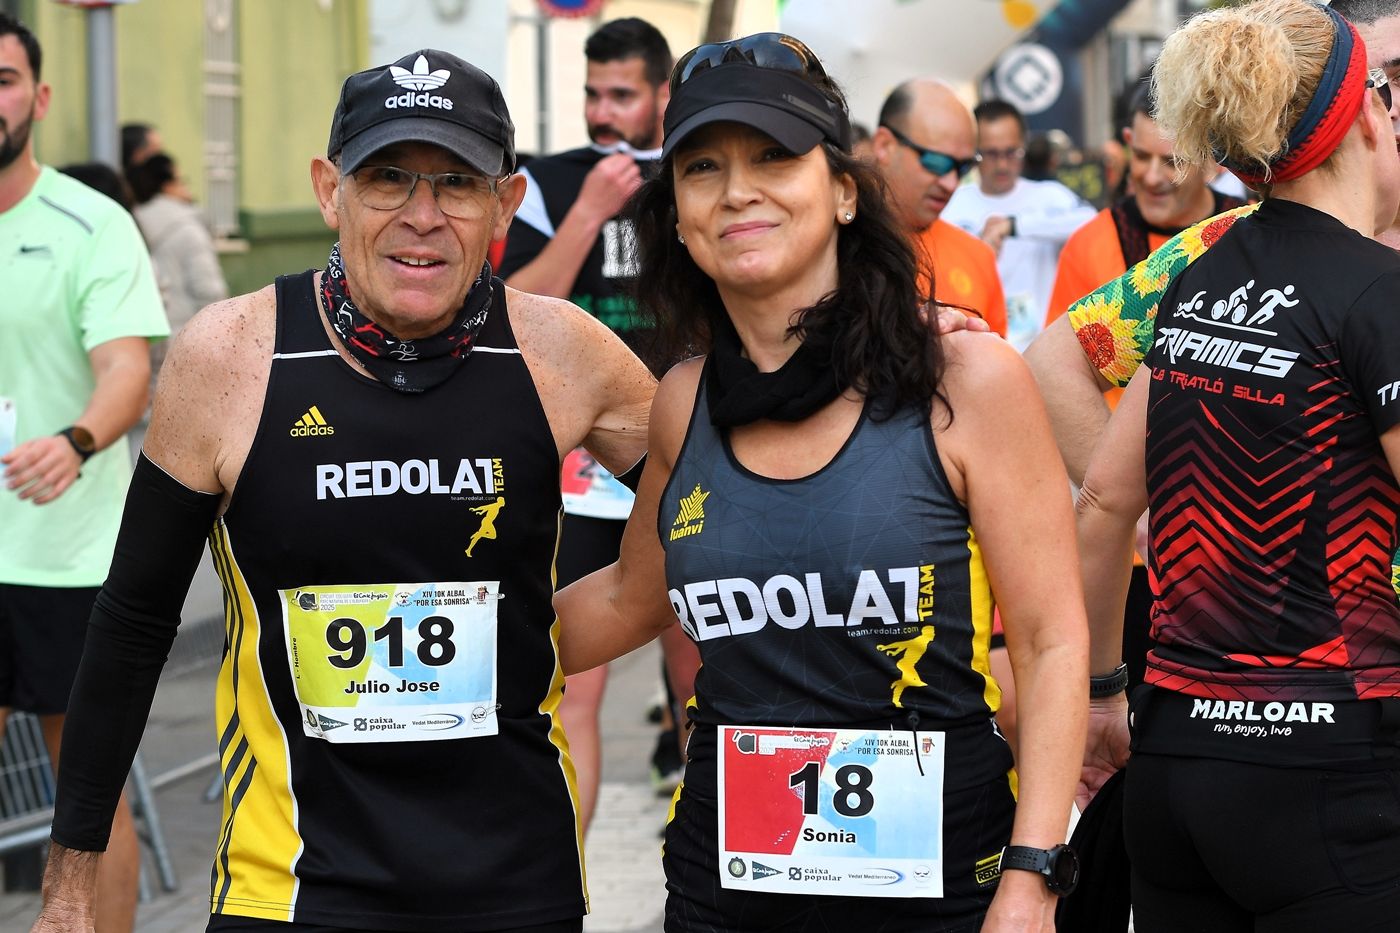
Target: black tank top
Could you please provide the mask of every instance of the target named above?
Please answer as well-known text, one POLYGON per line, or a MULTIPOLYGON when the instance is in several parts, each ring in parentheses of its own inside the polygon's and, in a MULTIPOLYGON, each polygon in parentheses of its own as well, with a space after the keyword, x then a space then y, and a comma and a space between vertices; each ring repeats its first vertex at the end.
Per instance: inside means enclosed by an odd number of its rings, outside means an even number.
POLYGON ((671 601, 687 633, 698 642, 703 664, 696 682, 696 720, 710 724, 799 725, 855 725, 875 721, 903 722, 913 710, 928 728, 989 720, 1001 696, 987 666, 993 600, 967 513, 952 492, 939 461, 926 414, 908 408, 876 421, 867 406, 846 444, 826 467, 800 480, 777 480, 751 473, 737 461, 727 439, 711 424, 703 377, 684 446, 660 503, 658 519, 671 601))
POLYGON ((551 597, 560 508, 557 451, 539 396, 510 329, 503 284, 470 358, 450 380, 420 395, 397 393, 349 368, 325 335, 309 272, 277 280, 277 342, 260 424, 227 512, 212 534, 212 550, 225 590, 228 649, 218 681, 217 717, 224 784, 224 813, 212 878, 212 910, 217 913, 394 930, 495 930, 577 916, 586 908, 570 759, 556 717, 562 682, 551 597))

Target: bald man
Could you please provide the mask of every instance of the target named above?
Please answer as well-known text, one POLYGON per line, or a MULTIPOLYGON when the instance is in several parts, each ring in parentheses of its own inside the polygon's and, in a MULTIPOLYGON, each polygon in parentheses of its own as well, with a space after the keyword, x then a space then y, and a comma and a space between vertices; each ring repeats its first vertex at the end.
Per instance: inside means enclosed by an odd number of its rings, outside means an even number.
POLYGON ((976 127, 971 113, 947 84, 933 79, 921 78, 908 81, 897 87, 884 102, 872 141, 874 162, 886 181, 894 210, 923 255, 925 287, 930 273, 938 302, 976 311, 999 335, 1006 336, 1006 309, 994 251, 981 240, 939 219, 959 181, 976 165, 976 127))

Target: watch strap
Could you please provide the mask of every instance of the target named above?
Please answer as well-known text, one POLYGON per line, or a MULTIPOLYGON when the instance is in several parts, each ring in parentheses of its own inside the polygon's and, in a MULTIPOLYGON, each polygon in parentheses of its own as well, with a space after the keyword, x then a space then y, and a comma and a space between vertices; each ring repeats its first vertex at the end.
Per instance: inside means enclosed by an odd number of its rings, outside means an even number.
POLYGON ((1001 858, 1000 866, 1003 871, 1008 869, 1029 871, 1045 875, 1048 869, 1050 854, 1047 850, 1032 847, 1007 845, 1004 849, 1001 858))
POLYGON ((81 461, 86 462, 96 451, 94 446, 85 446, 79 442, 75 435, 76 426, 71 425, 57 432, 57 435, 65 438, 73 449, 80 457, 81 461))
POLYGON ((1112 672, 1105 675, 1090 675, 1089 694, 1090 699, 1098 699, 1116 695, 1125 691, 1127 687, 1129 678, 1127 665, 1123 662, 1112 672))

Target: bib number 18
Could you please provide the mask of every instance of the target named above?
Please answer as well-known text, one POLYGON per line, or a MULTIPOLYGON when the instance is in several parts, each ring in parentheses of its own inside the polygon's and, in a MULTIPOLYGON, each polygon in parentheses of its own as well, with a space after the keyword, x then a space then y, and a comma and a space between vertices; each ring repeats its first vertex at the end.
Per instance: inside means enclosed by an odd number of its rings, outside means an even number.
MULTIPOLYGON (((835 773, 837 789, 833 797, 833 808, 842 815, 849 817, 861 817, 870 813, 874 806, 875 800, 870 788, 873 782, 873 773, 868 767, 851 764, 839 767, 835 773)), ((803 813, 807 815, 816 815, 819 811, 818 793, 821 764, 815 761, 809 761, 799 770, 789 775, 788 787, 793 788, 802 787, 803 813)))

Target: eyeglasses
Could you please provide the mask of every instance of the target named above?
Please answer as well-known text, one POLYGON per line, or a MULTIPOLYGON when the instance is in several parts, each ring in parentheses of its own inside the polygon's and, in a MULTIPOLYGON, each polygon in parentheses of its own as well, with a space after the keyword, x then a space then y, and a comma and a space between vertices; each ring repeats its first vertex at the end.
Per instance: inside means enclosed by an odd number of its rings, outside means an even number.
POLYGON ((765 68, 794 72, 821 79, 826 79, 826 72, 815 54, 801 41, 782 33, 768 32, 726 42, 701 45, 687 53, 676 63, 670 78, 670 88, 672 92, 692 77, 719 65, 731 62, 743 62, 765 68))
POLYGON ((968 159, 958 159, 945 153, 920 146, 913 142, 898 130, 886 124, 882 124, 895 138, 898 142, 916 152, 921 166, 930 173, 936 176, 942 176, 955 171, 960 179, 966 176, 982 159, 982 155, 975 155, 968 159))
POLYGON ((1393 97, 1392 86, 1392 80, 1383 68, 1376 68, 1368 73, 1367 88, 1376 90, 1387 111, 1391 110, 1393 97))
POLYGON ((420 180, 429 184, 438 207, 444 215, 460 219, 478 219, 487 213, 492 195, 496 193, 498 180, 479 175, 456 172, 432 173, 418 173, 387 165, 364 166, 350 173, 361 201, 372 210, 398 210, 408 202, 420 180))
POLYGON ((1022 159, 1025 155, 1025 148, 1018 147, 1005 149, 982 149, 978 151, 979 160, 983 162, 996 161, 1010 161, 1022 159))

